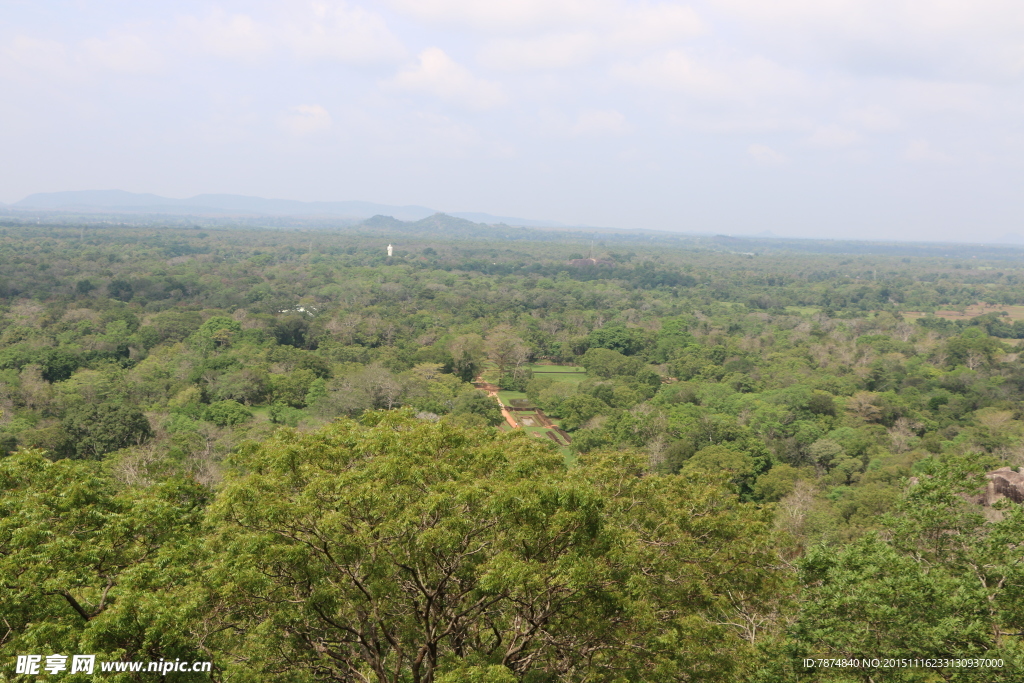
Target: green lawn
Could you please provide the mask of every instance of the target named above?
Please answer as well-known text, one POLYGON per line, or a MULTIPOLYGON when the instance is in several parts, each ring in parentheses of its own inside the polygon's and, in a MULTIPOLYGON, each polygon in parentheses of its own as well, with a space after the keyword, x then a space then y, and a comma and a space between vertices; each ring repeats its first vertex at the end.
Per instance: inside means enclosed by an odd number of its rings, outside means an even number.
MULTIPOLYGON (((582 366, 547 365, 540 365, 526 366, 535 373, 535 377, 544 377, 559 381, 578 383, 588 377, 582 366)), ((498 374, 492 363, 488 363, 485 370, 481 374, 481 378, 486 382, 493 384, 498 384, 498 374)), ((505 395, 509 394, 514 398, 525 398, 525 394, 518 392, 508 392, 503 390, 498 392, 503 402, 508 405, 505 395)))
POLYGON ((550 378, 556 382, 578 384, 589 377, 585 374, 573 373, 554 373, 550 374, 543 374, 535 375, 535 378, 550 378))
POLYGON ((557 382, 568 382, 577 384, 588 377, 586 373, 582 371, 582 367, 577 369, 572 366, 533 366, 534 378, 547 378, 557 382), (548 368, 557 368, 554 370, 548 370, 548 368))
POLYGON ((549 415, 545 414, 547 418, 552 424, 556 426, 561 427, 560 419, 555 418, 549 415))
POLYGON ((585 373, 585 369, 580 366, 547 365, 546 365, 533 365, 527 367, 535 373, 585 373))
POLYGON ((249 410, 253 413, 255 422, 269 422, 270 420, 269 414, 270 406, 259 406, 257 407, 249 407, 249 410))
POLYGON ((500 390, 497 393, 503 405, 507 407, 510 406, 513 399, 517 399, 528 400, 526 394, 523 392, 500 390))

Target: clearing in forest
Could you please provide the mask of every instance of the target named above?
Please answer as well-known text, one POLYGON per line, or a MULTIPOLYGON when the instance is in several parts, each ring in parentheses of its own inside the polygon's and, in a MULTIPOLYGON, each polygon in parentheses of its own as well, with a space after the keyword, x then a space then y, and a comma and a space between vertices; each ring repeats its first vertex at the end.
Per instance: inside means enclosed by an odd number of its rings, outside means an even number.
MULTIPOLYGON (((966 320, 983 315, 992 313, 1005 312, 1009 321, 1024 320, 1024 305, 995 305, 983 303, 977 303, 958 310, 940 310, 935 312, 934 316, 951 320, 966 320)), ((904 311, 901 316, 910 323, 929 314, 918 311, 904 311)))
MULTIPOLYGON (((531 403, 524 392, 500 389, 494 382, 493 372, 482 374, 474 384, 478 388, 484 390, 497 401, 502 408, 502 413, 507 423, 502 428, 521 429, 535 437, 552 441, 565 458, 567 463, 573 462, 574 458, 570 451, 571 436, 562 428, 557 419, 547 415, 531 403)), ((578 383, 587 378, 586 370, 580 366, 538 364, 529 366, 535 377, 546 377, 558 382, 578 383)))
POLYGON ((529 366, 529 369, 535 374, 546 374, 550 373, 567 374, 565 373, 578 374, 585 374, 585 368, 578 366, 554 365, 539 364, 529 366))

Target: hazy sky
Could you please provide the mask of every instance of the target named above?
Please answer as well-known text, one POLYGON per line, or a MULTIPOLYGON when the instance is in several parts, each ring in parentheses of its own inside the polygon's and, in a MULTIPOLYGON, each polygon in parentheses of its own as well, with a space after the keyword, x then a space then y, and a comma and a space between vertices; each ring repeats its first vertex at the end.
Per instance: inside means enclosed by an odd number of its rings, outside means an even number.
POLYGON ((181 197, 210 192, 308 200, 364 200, 605 226, 804 236, 972 240, 1024 232, 1024 8, 1019 0, 709 0, 689 3, 604 0, 395 0, 339 2, 0 1, 0 201, 13 202, 33 192, 113 188, 181 197))

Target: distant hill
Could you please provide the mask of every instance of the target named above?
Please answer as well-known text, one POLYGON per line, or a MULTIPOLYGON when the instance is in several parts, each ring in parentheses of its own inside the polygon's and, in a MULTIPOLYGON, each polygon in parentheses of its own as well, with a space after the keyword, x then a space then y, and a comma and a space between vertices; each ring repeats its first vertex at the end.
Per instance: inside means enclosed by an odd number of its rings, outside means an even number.
POLYGON ((33 194, 12 205, 13 208, 81 211, 93 210, 156 214, 191 215, 215 214, 284 215, 301 216, 328 215, 359 219, 382 213, 398 216, 407 220, 417 220, 433 214, 436 210, 419 206, 394 206, 356 201, 330 202, 307 202, 223 194, 204 194, 184 199, 174 199, 152 194, 143 194, 114 190, 77 191, 33 194))
POLYGON ((386 229, 389 228, 401 228, 406 225, 404 222, 397 219, 392 216, 386 215, 375 215, 360 224, 365 227, 386 229))
POLYGON ((589 227, 587 226, 572 226, 554 221, 532 220, 512 217, 498 216, 485 213, 473 212, 453 212, 447 215, 459 218, 462 218, 473 222, 493 225, 500 224, 504 224, 512 226, 533 227, 589 227))
POLYGON ((561 232, 544 232, 523 227, 500 224, 494 225, 474 222, 461 217, 441 213, 437 213, 416 221, 401 221, 392 216, 376 215, 352 227, 355 231, 361 228, 370 229, 376 234, 385 229, 389 234, 422 237, 440 236, 448 238, 489 239, 549 239, 555 235, 561 235, 561 232))
MULTIPOLYGON (((163 215, 246 215, 269 216, 335 216, 359 221, 378 215, 390 216, 403 221, 417 221, 436 214, 436 209, 415 205, 395 206, 358 201, 314 202, 254 197, 226 194, 204 194, 184 199, 174 199, 152 194, 126 192, 121 190, 91 190, 32 194, 9 207, 15 209, 61 211, 146 214, 163 215)), ((541 227, 565 227, 555 222, 495 216, 484 213, 453 213, 449 215, 478 223, 541 227)))

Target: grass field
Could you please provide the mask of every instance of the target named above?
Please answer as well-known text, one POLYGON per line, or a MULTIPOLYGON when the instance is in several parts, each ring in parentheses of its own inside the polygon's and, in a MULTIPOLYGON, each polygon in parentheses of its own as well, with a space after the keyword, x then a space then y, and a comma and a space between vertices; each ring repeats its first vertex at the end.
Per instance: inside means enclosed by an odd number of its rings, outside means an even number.
MULTIPOLYGON (((975 304, 965 308, 963 312, 951 310, 940 310, 935 312, 935 316, 951 320, 965 320, 982 315, 995 312, 1007 312, 1009 321, 1024 320, 1024 305, 1001 305, 975 304)), ((906 311, 901 313, 905 320, 912 321, 927 315, 926 313, 917 311, 906 311)))
POLYGON ((532 365, 528 368, 535 373, 585 373, 585 368, 578 366, 548 365, 532 365))
MULTIPOLYGON (((522 418, 531 419, 537 422, 540 427, 540 423, 536 416, 536 411, 532 410, 521 411, 511 410, 511 414, 516 421, 522 424, 522 418)), ((549 415, 545 414, 545 418, 553 425, 561 427, 560 420, 549 415)))
POLYGON ((583 373, 552 373, 548 374, 535 374, 534 378, 549 378, 556 382, 561 382, 577 384, 588 378, 588 376, 583 373))
POLYGON ((577 384, 588 377, 582 367, 547 365, 540 365, 538 366, 530 366, 535 378, 548 378, 558 382, 569 382, 577 384))
POLYGON ((511 401, 514 399, 518 399, 527 400, 527 395, 523 392, 500 390, 497 392, 502 404, 506 406, 511 406, 511 401))
MULTIPOLYGON (((535 426, 529 426, 522 424, 521 418, 533 415, 532 411, 519 412, 511 409, 513 400, 528 400, 525 392, 498 390, 497 395, 502 404, 509 408, 511 416, 519 424, 521 429, 533 437, 556 446, 558 451, 562 456, 567 466, 572 466, 577 459, 567 446, 558 446, 545 435, 549 428, 540 426, 538 421, 535 426)), ((534 365, 529 367, 537 377, 546 377, 558 382, 565 382, 578 383, 585 379, 587 375, 582 367, 574 366, 544 365, 534 365)), ((483 372, 483 379, 492 383, 497 381, 496 373, 492 370, 483 372)), ((546 416, 551 423, 560 426, 559 420, 546 416)), ((503 430, 510 429, 506 424, 498 427, 503 430)))
MULTIPOLYGON (((552 430, 547 427, 542 425, 536 415, 536 411, 521 411, 511 410, 510 413, 514 420, 519 424, 519 428, 533 437, 547 441, 551 441, 552 445, 556 445, 545 433, 552 430)), ((556 446, 566 460, 566 464, 568 465, 575 461, 568 447, 564 446, 556 446)), ((560 421, 550 416, 545 416, 553 425, 560 426, 560 421)), ((506 392, 513 394, 518 392, 506 392)))

